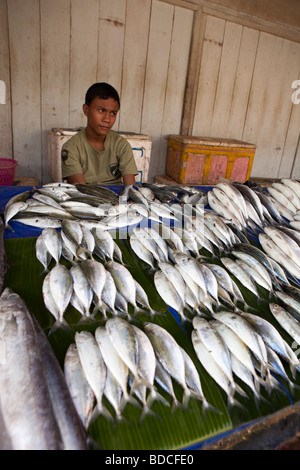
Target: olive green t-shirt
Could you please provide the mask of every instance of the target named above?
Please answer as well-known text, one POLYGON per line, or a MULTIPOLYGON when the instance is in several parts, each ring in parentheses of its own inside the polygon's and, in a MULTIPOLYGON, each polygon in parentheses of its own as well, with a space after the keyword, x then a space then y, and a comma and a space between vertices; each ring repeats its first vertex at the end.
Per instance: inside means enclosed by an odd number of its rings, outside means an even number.
POLYGON ((61 152, 62 174, 63 179, 75 174, 83 173, 87 183, 95 183, 108 185, 111 184, 122 184, 122 176, 129 174, 137 175, 138 173, 132 149, 129 143, 124 137, 111 130, 106 137, 103 151, 97 151, 89 142, 86 136, 86 129, 82 129, 68 140, 63 146, 61 152))

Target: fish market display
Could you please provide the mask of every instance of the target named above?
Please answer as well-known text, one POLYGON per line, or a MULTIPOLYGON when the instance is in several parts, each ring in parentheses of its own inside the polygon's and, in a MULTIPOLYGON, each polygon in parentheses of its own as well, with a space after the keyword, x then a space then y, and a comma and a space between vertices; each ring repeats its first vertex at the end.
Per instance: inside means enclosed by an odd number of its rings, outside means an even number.
MULTIPOLYGON (((212 377, 227 394, 229 406, 241 406, 236 398, 238 394, 244 396, 246 392, 237 384, 237 378, 246 384, 252 390, 255 400, 258 406, 261 399, 260 391, 263 386, 268 392, 279 386, 271 373, 275 372, 287 382, 292 390, 296 384, 289 378, 282 363, 286 363, 291 370, 294 378, 297 370, 299 370, 300 362, 296 355, 274 326, 266 320, 256 315, 243 312, 234 313, 226 311, 221 311, 214 314, 214 319, 208 320, 203 318, 195 317, 193 321, 192 341, 196 353, 202 365, 212 377)), ((275 315, 282 315, 281 309, 277 306, 269 306, 275 315)), ((288 320, 282 316, 282 324, 289 325, 288 320)), ((287 331, 290 327, 286 326, 287 331)), ((291 329, 295 330, 291 325, 291 329)))
POLYGON ((191 358, 177 343, 165 329, 153 323, 145 323, 142 328, 133 325, 124 319, 115 317, 107 320, 103 326, 97 327, 94 334, 86 331, 77 332, 75 336, 75 343, 70 345, 65 357, 64 371, 71 395, 82 422, 86 428, 100 414, 104 415, 106 419, 119 421, 124 418, 123 412, 128 402, 141 409, 140 424, 148 414, 155 414, 150 408, 154 401, 158 400, 166 406, 171 406, 168 400, 161 395, 160 388, 167 392, 173 405, 186 407, 191 396, 201 401, 203 406, 203 414, 209 409, 214 410, 213 406, 206 400, 202 389, 200 376, 191 358), (177 382, 183 390, 183 396, 181 402, 175 395, 172 382, 177 382), (111 415, 106 404, 109 403, 113 410, 111 415), (168 389, 165 384, 170 384, 168 389))
POLYGON ((87 448, 85 431, 74 406, 61 370, 45 335, 28 311, 24 301, 10 289, 6 287, 0 298, 0 311, 1 371, 0 377, 1 383, 0 399, 1 419, 2 423, 0 439, 2 448, 14 450, 82 450, 87 448))
POLYGON ((264 394, 281 389, 275 377, 281 377, 291 391, 295 390, 300 370, 295 345, 300 345, 300 241, 298 215, 300 220, 300 183, 290 179, 283 179, 266 190, 238 183, 222 182, 205 192, 193 187, 150 184, 124 187, 120 193, 98 185, 49 184, 9 201, 5 209, 4 228, 13 231, 15 222, 41 228, 35 244, 35 255, 41 266, 42 294, 46 308, 53 317, 52 332, 58 328, 75 328, 74 343, 70 344, 64 359, 65 380, 84 429, 99 417, 115 422, 122 421, 128 403, 140 409, 140 424, 148 414, 153 414, 152 403, 158 400, 167 406, 187 408, 191 397, 201 401, 203 413, 213 408, 204 395, 198 370, 204 370, 227 396, 229 409, 238 405, 251 395, 258 407, 264 399, 264 394), (123 261, 123 248, 142 269, 167 308, 176 312, 183 327, 189 332, 196 362, 178 345, 171 334, 153 321, 158 313, 153 307, 151 300, 130 265, 123 261), (81 315, 77 324, 68 325, 66 319, 69 306, 81 315), (87 324, 94 327, 93 333, 84 329, 87 324), (268 307, 268 321, 263 315, 268 307), (178 386, 182 393, 178 396, 178 386))

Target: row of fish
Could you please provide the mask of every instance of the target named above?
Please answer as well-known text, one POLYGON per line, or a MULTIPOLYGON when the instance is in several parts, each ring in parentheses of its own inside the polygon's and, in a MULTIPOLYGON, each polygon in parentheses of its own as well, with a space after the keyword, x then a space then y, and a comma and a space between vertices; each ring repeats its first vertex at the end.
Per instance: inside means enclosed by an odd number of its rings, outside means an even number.
POLYGON ((29 312, 24 301, 9 288, 4 288, 0 300, 0 449, 6 450, 87 450, 87 435, 75 407, 64 377, 63 373, 47 338, 36 320, 29 312))
POLYGON ((191 201, 187 204, 202 204, 206 202, 206 194, 199 190, 178 189, 178 191, 184 191, 181 198, 165 188, 159 188, 154 185, 136 187, 132 185, 125 186, 120 195, 108 188, 97 185, 71 185, 64 183, 50 183, 32 191, 26 191, 13 197, 7 202, 4 213, 5 228, 11 228, 9 224, 11 220, 35 227, 40 228, 52 227, 57 228, 61 227, 62 220, 76 220, 87 227, 101 226, 105 231, 138 224, 144 219, 152 219, 159 222, 162 218, 175 219, 170 202, 171 196, 174 202, 185 204, 184 200, 191 201))
POLYGON ((114 317, 107 320, 104 326, 98 326, 94 333, 83 331, 75 333, 75 342, 70 345, 65 356, 64 367, 64 374, 75 406, 85 428, 99 415, 103 415, 106 419, 119 421, 124 419, 123 411, 128 403, 141 408, 140 424, 148 414, 156 415, 150 408, 155 400, 159 400, 166 406, 181 406, 186 407, 190 397, 200 400, 203 405, 203 414, 208 409, 215 409, 207 401, 203 393, 199 374, 191 358, 178 344, 167 330, 154 323, 144 323, 143 328, 138 327, 121 318, 114 317), (173 380, 179 384, 183 391, 183 397, 179 401, 174 391, 173 380), (160 393, 159 387, 166 392, 169 401, 160 393), (109 411, 109 407, 105 402, 105 398, 114 412, 109 411))
POLYGON ((75 264, 70 268, 58 262, 44 278, 42 288, 43 299, 46 307, 56 320, 52 328, 61 327, 67 327, 65 315, 68 305, 72 305, 81 315, 80 323, 94 321, 96 315, 99 311, 103 319, 107 318, 107 313, 114 315, 133 316, 140 312, 152 316, 158 313, 151 308, 147 294, 139 282, 135 280, 129 270, 121 263, 111 260, 104 264, 94 259, 87 259, 75 264))
MULTIPOLYGON (((282 337, 277 328, 271 323, 259 316, 244 312, 235 313, 223 311, 214 314, 213 319, 209 320, 195 316, 193 321, 192 342, 198 359, 209 374, 227 394, 229 406, 240 406, 239 402, 235 397, 237 393, 245 397, 245 391, 237 383, 237 378, 249 387, 253 392, 257 406, 262 398, 261 387, 265 388, 268 393, 278 388, 278 382, 274 377, 273 373, 285 380, 293 391, 295 384, 296 372, 300 370, 300 361, 294 351, 282 337), (293 380, 289 377, 282 362, 287 364, 292 374, 293 380)), ((269 308, 278 321, 283 325, 287 322, 286 313, 279 305, 271 303, 269 308)))

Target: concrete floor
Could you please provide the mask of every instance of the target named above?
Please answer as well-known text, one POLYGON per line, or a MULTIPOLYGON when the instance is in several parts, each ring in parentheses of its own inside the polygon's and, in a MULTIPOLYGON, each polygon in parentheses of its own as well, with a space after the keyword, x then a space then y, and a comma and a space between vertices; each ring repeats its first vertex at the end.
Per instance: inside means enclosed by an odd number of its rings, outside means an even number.
POLYGON ((262 419, 249 424, 241 429, 234 431, 225 437, 219 439, 208 445, 202 447, 201 450, 300 450, 300 403, 296 403, 262 419))

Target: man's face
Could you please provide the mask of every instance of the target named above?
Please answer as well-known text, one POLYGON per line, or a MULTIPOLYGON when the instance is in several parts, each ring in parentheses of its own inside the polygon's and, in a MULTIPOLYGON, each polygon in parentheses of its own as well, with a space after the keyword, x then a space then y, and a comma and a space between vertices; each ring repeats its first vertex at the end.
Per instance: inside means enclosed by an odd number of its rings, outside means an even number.
POLYGON ((85 103, 83 106, 83 111, 87 119, 87 126, 94 135, 98 137, 103 136, 105 137, 113 126, 115 122, 119 108, 118 102, 111 98, 105 99, 95 98, 88 107, 85 103))

